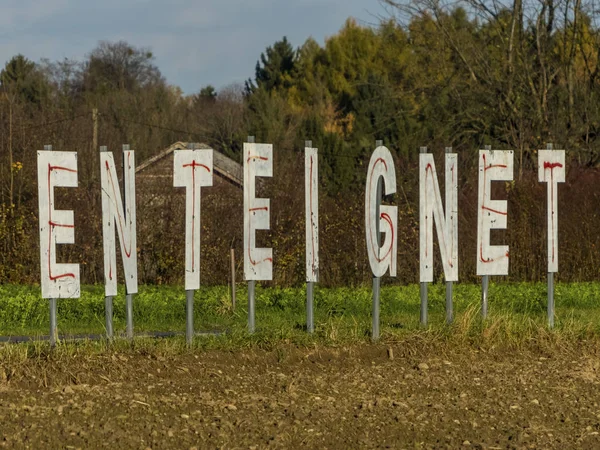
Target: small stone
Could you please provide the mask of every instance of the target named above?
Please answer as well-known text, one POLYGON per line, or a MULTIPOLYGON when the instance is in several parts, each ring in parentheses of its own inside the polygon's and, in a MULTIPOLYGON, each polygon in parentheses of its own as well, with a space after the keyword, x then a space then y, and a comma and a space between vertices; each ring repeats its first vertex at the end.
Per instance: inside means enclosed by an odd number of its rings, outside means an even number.
POLYGON ((540 404, 539 401, 540 400, 535 399, 530 402, 533 404, 538 405, 540 404))
POLYGON ((464 398, 467 397, 467 393, 463 392, 460 394, 460 398, 464 398))
POLYGON ((407 409, 409 409, 409 407, 406 403, 394 400, 393 402, 392 400, 392 406, 397 407, 401 407, 407 409))
POLYGON ((515 404, 516 405, 511 405, 510 408, 511 410, 515 410, 520 409, 520 406, 515 404))
POLYGON ((428 370, 429 368, 428 364, 424 363, 420 363, 419 365, 418 363, 418 369, 422 371, 428 370))
POLYGON ((172 430, 168 430, 168 434, 167 432, 168 437, 174 437, 174 434, 172 430))
POLYGON ((68 386, 67 386, 63 389, 63 393, 66 394, 74 394, 74 391, 72 387, 68 386))
POLYGON ((226 409, 234 411, 238 409, 237 408, 234 404, 228 404, 227 406, 226 404, 226 409))
POLYGON ((189 415, 185 414, 181 414, 180 418, 181 416, 181 420, 182 419, 186 420, 189 419, 189 415))
POLYGON ((463 446, 469 446, 471 445, 470 441, 466 440, 464 441, 463 442, 463 446))

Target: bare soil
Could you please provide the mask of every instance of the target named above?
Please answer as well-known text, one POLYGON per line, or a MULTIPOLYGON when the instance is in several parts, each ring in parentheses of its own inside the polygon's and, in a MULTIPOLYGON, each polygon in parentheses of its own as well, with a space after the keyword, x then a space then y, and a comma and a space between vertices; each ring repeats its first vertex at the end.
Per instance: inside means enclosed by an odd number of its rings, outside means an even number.
POLYGON ((297 348, 285 345, 272 351, 250 350, 233 352, 215 351, 168 356, 147 355, 136 351, 55 359, 34 358, 16 367, 0 366, 0 447, 13 448, 213 448, 463 448, 600 448, 600 359, 590 347, 574 350, 479 350, 472 347, 453 348, 414 344, 360 345, 344 348, 297 348))

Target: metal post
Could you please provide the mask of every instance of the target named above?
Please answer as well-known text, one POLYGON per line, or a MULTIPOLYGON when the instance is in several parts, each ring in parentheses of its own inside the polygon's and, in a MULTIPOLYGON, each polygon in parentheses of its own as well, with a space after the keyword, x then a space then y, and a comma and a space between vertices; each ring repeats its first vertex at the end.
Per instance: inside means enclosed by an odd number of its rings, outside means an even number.
POLYGON ((428 320, 428 282, 420 282, 420 302, 421 300, 420 309, 420 323, 423 327, 427 326, 428 320))
MULTIPOLYGON (((446 323, 450 325, 453 321, 453 281, 446 281, 446 323)), ((452 153, 452 147, 445 147, 445 154, 452 153)), ((454 214, 454 211, 447 210, 445 214, 454 214)), ((446 204, 446 208, 450 208, 450 206, 446 204)))
POLYGON ((548 325, 551 330, 554 326, 554 314, 555 310, 554 299, 554 272, 548 272, 548 303, 547 307, 548 321, 548 325))
MULTIPOLYGON (((49 311, 50 333, 49 340, 51 348, 55 346, 57 341, 57 298, 49 298, 49 311)), ((44 151, 52 151, 52 145, 44 145, 44 151)))
POLYGON ((453 281, 447 281, 446 284, 446 323, 450 325, 453 321, 453 281))
POLYGON ((113 337, 113 296, 105 296, 105 316, 106 336, 110 341, 113 337))
POLYGON ((488 296, 489 276, 487 275, 483 275, 482 278, 482 299, 481 310, 482 318, 486 320, 488 313, 488 296))
MULTIPOLYGON (((134 334, 133 329, 133 294, 131 294, 126 291, 126 323, 127 321, 126 330, 126 334, 128 339, 133 339, 134 334)), ((123 152, 131 150, 129 144, 124 144, 122 147, 123 152)), ((127 169, 125 165, 125 161, 123 161, 123 175, 127 169)), ((123 196, 123 210, 126 211, 125 204, 125 196, 123 196)), ((123 179, 125 183, 125 174, 123 179)))
MULTIPOLYGON (((488 314, 488 295, 489 279, 489 275, 482 275, 482 288, 481 309, 482 319, 486 319, 488 314)), ((483 149, 490 151, 492 149, 490 145, 485 145, 483 149)))
MULTIPOLYGON (((427 319, 428 309, 428 287, 427 282, 420 282, 420 322, 421 326, 427 326, 428 318, 427 319)), ((420 147, 420 153, 427 153, 427 147, 420 147)))
MULTIPOLYGON (((313 300, 314 300, 313 282, 307 280, 306 287, 306 298, 307 332, 312 334, 314 331, 313 300)), ((305 140, 305 148, 312 148, 312 140, 305 140)), ((307 228, 310 224, 306 224, 307 228)), ((312 183, 312 180, 308 181, 312 183)))
MULTIPOLYGON (((113 296, 105 296, 105 318, 106 336, 109 340, 113 338, 113 296)), ((107 146, 100 146, 100 152, 107 152, 107 146)), ((94 109, 94 121, 97 117, 97 110, 94 109)))
POLYGON ((314 282, 307 282, 306 286, 307 300, 306 306, 307 320, 307 333, 314 333, 314 327, 313 304, 313 299, 314 293, 313 295, 314 282))
POLYGON ((372 281, 373 291, 373 296, 372 319, 372 340, 377 341, 380 336, 380 281, 381 281, 380 277, 373 277, 373 283, 372 281))
POLYGON ((133 294, 126 294, 126 323, 127 321, 126 330, 126 335, 128 339, 133 339, 133 294))
POLYGON ((57 340, 57 298, 49 298, 50 308, 50 343, 51 347, 55 347, 57 340))
POLYGON ((230 248, 231 268, 231 299, 232 311, 235 311, 236 305, 236 291, 235 268, 235 252, 234 248, 230 248))
MULTIPOLYGON (((250 334, 255 332, 255 280, 249 280, 248 283, 248 330, 250 334)), ((255 136, 247 136, 248 143, 255 143, 255 136)))
MULTIPOLYGON (((372 316, 372 340, 377 341, 380 336, 380 277, 373 277, 373 293, 372 316)), ((377 182, 376 201, 376 239, 378 249, 381 244, 381 239, 379 222, 380 212, 380 206, 382 202, 383 194, 383 186, 381 177, 379 177, 377 182)), ((376 142, 376 147, 382 146, 384 141, 378 140, 376 142)))
MULTIPOLYGON (((548 272, 547 285, 548 283, 547 302, 547 307, 548 325, 551 330, 554 326, 554 317, 555 313, 554 294, 554 272, 548 272)), ((548 150, 553 150, 553 143, 547 143, 546 148, 548 150)))
POLYGON ((194 333, 194 290, 186 290, 186 341, 188 346, 192 344, 194 333))
POLYGON ((255 332, 255 280, 249 280, 248 283, 248 330, 250 334, 255 332))

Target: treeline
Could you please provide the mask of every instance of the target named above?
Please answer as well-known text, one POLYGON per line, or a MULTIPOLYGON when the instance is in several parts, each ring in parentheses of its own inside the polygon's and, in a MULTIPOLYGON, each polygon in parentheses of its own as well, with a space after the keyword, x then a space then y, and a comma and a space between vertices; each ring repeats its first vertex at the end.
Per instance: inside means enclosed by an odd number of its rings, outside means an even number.
MULTIPOLYGON (((426 0, 402 3, 386 0, 392 18, 372 27, 350 20, 322 45, 310 38, 297 49, 285 38, 272 44, 259 56, 252 79, 220 89, 200 85, 197 94, 187 95, 164 79, 150 50, 121 42, 102 42, 82 61, 32 61, 20 54, 8 61, 0 75, 0 282, 36 282, 38 278, 36 151, 51 143, 55 150, 79 151, 79 193, 59 199, 64 208, 76 208, 77 244, 61 246, 61 258, 83 263, 84 282, 102 282, 98 144, 118 153, 122 143, 130 144, 140 162, 177 141, 202 142, 240 162, 242 145, 248 134, 275 145, 275 177, 265 183, 265 194, 273 198, 272 232, 261 232, 259 242, 275 248, 275 281, 280 284, 300 283, 303 279, 303 170, 301 154, 306 139, 320 149, 322 277, 324 284, 358 284, 370 279, 362 229, 365 169, 376 140, 381 140, 396 156, 399 190, 393 201, 400 206, 399 281, 418 281, 418 182, 416 170, 420 146, 428 146, 439 158, 448 145, 459 153, 461 280, 474 280, 478 148, 515 149, 515 183, 508 183, 496 196, 509 195, 509 230, 493 238, 511 245, 511 279, 537 280, 545 273, 545 189, 537 181, 536 151, 550 142, 568 151, 568 184, 559 188, 562 279, 595 279, 600 240, 593 231, 599 229, 596 165, 599 161, 600 30, 592 2, 468 0, 449 3, 426 0)), ((172 219, 182 206, 176 202, 159 217, 169 217, 169 227, 160 222, 139 224, 141 233, 163 238, 142 243, 157 269, 141 276, 141 282, 181 282, 183 275, 181 241, 183 222, 172 219)), ((219 209, 203 209, 204 283, 225 283, 231 244, 241 258, 241 192, 227 199, 227 207, 239 207, 239 219, 226 222, 209 214, 219 209)))

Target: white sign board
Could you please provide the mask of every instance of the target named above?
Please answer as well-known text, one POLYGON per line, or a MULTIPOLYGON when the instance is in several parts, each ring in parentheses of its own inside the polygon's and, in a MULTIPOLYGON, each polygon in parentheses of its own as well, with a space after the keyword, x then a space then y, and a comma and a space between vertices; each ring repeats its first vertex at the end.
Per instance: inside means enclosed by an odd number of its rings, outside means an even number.
POLYGON ((319 225, 318 204, 318 148, 306 148, 305 149, 305 200, 306 222, 306 282, 317 282, 319 269, 319 225))
POLYGON ((270 226, 270 199, 256 198, 256 177, 272 177, 273 173, 272 159, 273 155, 273 148, 271 144, 244 143, 243 153, 244 175, 244 270, 245 280, 271 280, 273 263, 272 248, 256 248, 256 230, 267 230, 270 226))
POLYGON ((56 263, 56 244, 71 244, 75 243, 74 226, 74 213, 70 210, 54 210, 54 187, 77 187, 78 183, 77 168, 77 152, 37 151, 39 210, 41 286, 42 298, 78 298, 80 294, 80 272, 78 264, 56 263))
POLYGON ((385 196, 396 192, 396 179, 394 163, 390 151, 384 146, 378 146, 372 154, 368 168, 365 195, 365 218, 367 251, 371 268, 374 276, 379 277, 383 276, 389 268, 390 276, 396 276, 397 268, 397 206, 382 205, 379 208, 379 216, 377 212, 377 187, 380 177, 383 182, 385 196), (383 243, 380 247, 377 229, 386 236, 383 243))
POLYGON ((488 150, 479 150, 479 175, 477 253, 477 275, 507 275, 509 264, 509 248, 505 245, 490 245, 490 229, 505 229, 507 225, 507 200, 491 200, 491 181, 511 181, 513 177, 513 165, 514 155, 513 151, 488 150))
POLYGON ((443 265, 445 281, 458 281, 458 209, 457 156, 454 152, 445 154, 445 195, 446 215, 444 213, 433 155, 428 153, 420 153, 419 189, 420 202, 420 282, 433 282, 433 225, 435 221, 438 240, 443 265))
POLYGON ((185 221, 186 225, 185 266, 185 290, 198 290, 200 286, 200 248, 201 186, 213 186, 213 149, 204 150, 175 150, 174 155, 174 187, 186 187, 186 216, 185 221))
POLYGON ((548 272, 558 272, 558 213, 557 209, 558 205, 557 187, 557 183, 561 182, 565 182, 565 150, 538 150, 538 176, 540 182, 546 182, 548 192, 547 199, 548 203, 547 216, 548 238, 548 272))
POLYGON ((127 293, 134 294, 138 292, 137 256, 136 225, 135 174, 135 158, 134 151, 123 151, 124 177, 124 188, 125 200, 123 204, 113 153, 102 151, 100 157, 102 200, 102 214, 104 261, 105 296, 117 296, 116 244, 115 227, 118 233, 127 293))

